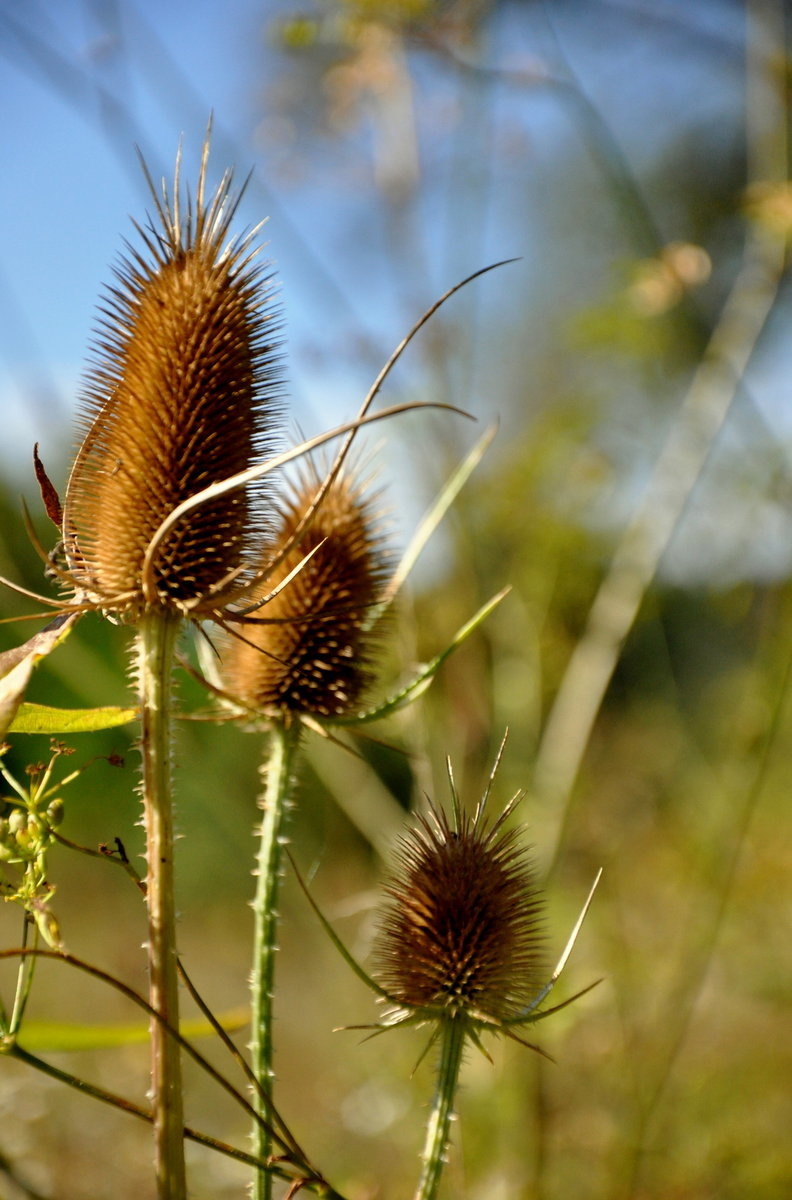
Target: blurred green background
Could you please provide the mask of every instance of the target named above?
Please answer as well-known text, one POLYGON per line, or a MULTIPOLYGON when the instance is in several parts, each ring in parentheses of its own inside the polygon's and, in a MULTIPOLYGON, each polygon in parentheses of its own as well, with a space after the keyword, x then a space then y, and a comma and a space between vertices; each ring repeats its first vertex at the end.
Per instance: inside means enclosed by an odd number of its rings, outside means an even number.
MULTIPOLYGON (((145 201, 132 143, 168 175, 180 131, 194 165, 209 109, 215 110, 214 170, 254 168, 241 223, 272 215, 266 231, 284 288, 290 428, 311 433, 352 415, 381 363, 422 311, 453 282, 496 259, 520 258, 467 288, 433 319, 389 381, 383 398, 453 401, 478 420, 414 414, 367 439, 397 548, 482 427, 497 419, 497 439, 419 566, 386 641, 379 692, 440 650, 483 600, 508 583, 513 590, 483 629, 448 662, 427 697, 347 752, 315 738, 308 742, 292 829, 295 855, 325 913, 365 961, 386 851, 409 807, 447 798, 446 755, 468 804, 478 799, 505 728, 510 732, 495 794, 528 793, 519 811, 546 884, 548 961, 559 951, 599 866, 601 887, 557 995, 603 982, 536 1035, 555 1064, 507 1043, 466 1063, 444 1195, 472 1200, 782 1199, 792 1192, 791 922, 792 918, 790 477, 788 236, 789 18, 784 0, 658 1, 344 0, 169 4, 69 0, 64 4, 0 5, 5 180, 0 278, 2 388, 0 574, 51 596, 24 529, 18 496, 23 491, 44 545, 53 545, 28 464, 35 440, 60 488, 68 472, 77 379, 101 282, 145 201)), ((398 1031, 372 1041, 333 1028, 376 1020, 375 1004, 328 943, 293 879, 285 879, 278 989, 278 1074, 283 1113, 313 1158, 349 1200, 410 1196, 433 1077, 420 1032, 398 1031)), ((218 1012, 246 1004, 259 736, 185 719, 177 744, 181 951, 195 983, 218 1012)), ((0 1082, 0 1196, 69 1199, 152 1195, 147 1129, 3 1060, 0 1082)), ((120 870, 60 850, 52 856, 55 905, 68 949, 143 988, 145 919, 139 894, 120 870)), ((66 791, 65 835, 91 847, 119 836, 141 868, 134 729, 73 739, 83 776, 66 791)), ((29 698, 55 704, 126 703, 129 633, 91 616, 36 675, 29 698)), ((124 999, 56 963, 36 972, 31 1018, 133 1021, 124 999)), ((142 1103, 146 1086, 145 1047, 50 1058, 142 1103)), ((245 1118, 190 1067, 188 1120, 244 1146, 245 1118)), ((244 1195, 245 1169, 191 1148, 194 1200, 244 1195)), ((17 772, 47 756, 47 739, 16 736, 7 762, 17 772)), ((37 605, 3 589, 1 616, 29 615, 37 605)), ((0 650, 23 641, 39 624, 0 625, 0 650)), ((202 690, 188 678, 180 686, 186 714, 207 708, 202 690)), ((20 912, 2 906, 3 945, 19 944, 20 912)), ((14 966, 2 963, 3 1002, 11 1003, 14 966)))

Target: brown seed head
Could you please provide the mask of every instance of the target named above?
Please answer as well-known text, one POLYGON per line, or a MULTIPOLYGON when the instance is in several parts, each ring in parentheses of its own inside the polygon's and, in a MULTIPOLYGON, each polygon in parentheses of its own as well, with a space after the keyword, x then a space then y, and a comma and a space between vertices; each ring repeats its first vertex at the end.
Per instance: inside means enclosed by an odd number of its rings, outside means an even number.
POLYGON ((371 609, 381 597, 388 565, 373 517, 360 488, 346 475, 338 475, 328 488, 304 531, 304 516, 313 505, 321 485, 314 479, 304 479, 281 505, 281 520, 275 537, 269 544, 265 561, 271 562, 260 596, 271 596, 254 616, 261 622, 243 626, 246 642, 230 638, 224 649, 222 674, 228 691, 250 707, 262 711, 312 715, 329 719, 353 712, 370 677, 374 645, 367 624, 371 609))
POLYGON ((517 844, 518 830, 503 830, 500 820, 491 825, 480 819, 461 816, 453 829, 445 813, 431 808, 429 817, 418 817, 415 826, 403 837, 397 855, 397 871, 386 890, 388 899, 381 918, 375 952, 379 983, 400 1006, 426 1016, 461 1017, 496 1025, 517 1017, 535 996, 542 977, 541 928, 542 899, 524 850, 517 844))
POLYGON ((200 617, 214 614, 244 589, 246 555, 264 530, 266 490, 261 483, 226 495, 193 511, 165 537, 153 563, 154 589, 143 587, 143 563, 153 535, 175 507, 204 488, 260 462, 271 444, 277 408, 274 399, 278 389, 277 322, 272 311, 270 280, 254 261, 253 234, 228 244, 229 227, 239 198, 231 193, 231 176, 226 174, 211 201, 203 203, 208 149, 205 145, 196 200, 181 213, 178 164, 172 201, 155 195, 160 225, 140 230, 144 249, 131 251, 116 271, 118 284, 107 293, 94 361, 84 385, 82 423, 84 436, 68 486, 64 518, 64 539, 74 584, 83 595, 125 619, 134 620, 147 608, 171 609, 200 617))

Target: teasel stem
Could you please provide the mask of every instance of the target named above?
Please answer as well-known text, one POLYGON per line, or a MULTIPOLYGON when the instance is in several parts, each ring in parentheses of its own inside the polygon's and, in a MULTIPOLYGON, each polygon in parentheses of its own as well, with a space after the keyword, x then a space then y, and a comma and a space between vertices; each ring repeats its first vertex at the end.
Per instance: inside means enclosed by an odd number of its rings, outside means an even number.
POLYGON ((428 1122, 423 1155, 423 1168, 414 1200, 436 1200, 450 1138, 450 1127, 454 1112, 454 1103, 467 1030, 465 1016, 457 1015, 443 1020, 438 1031, 440 1042, 440 1056, 435 1094, 428 1122))
POLYGON ((167 1029, 179 1027, 179 1007, 175 919, 173 811, 171 788, 172 701, 172 666, 181 619, 171 613, 153 610, 140 618, 137 631, 138 681, 142 728, 142 789, 148 865, 147 882, 149 1000, 161 1019, 150 1022, 152 1100, 154 1119, 155 1162, 158 1200, 184 1200, 186 1189, 183 1137, 184 1122, 180 1048, 167 1029))
MULTIPOLYGON (((270 750, 262 765, 264 789, 260 803, 263 813, 257 862, 257 885, 254 903, 254 952, 251 983, 252 1023, 252 1069, 264 1090, 264 1095, 254 1094, 254 1105, 258 1114, 268 1118, 272 1094, 273 1072, 273 1001, 278 922, 278 897, 282 866, 285 821, 289 810, 295 760, 300 740, 301 722, 286 717, 273 723, 269 734, 270 750)), ((272 1141, 268 1130, 260 1123, 254 1123, 253 1154, 265 1161, 272 1153, 272 1141)), ((272 1193, 272 1174, 259 1168, 254 1179, 253 1200, 270 1200, 272 1193)))

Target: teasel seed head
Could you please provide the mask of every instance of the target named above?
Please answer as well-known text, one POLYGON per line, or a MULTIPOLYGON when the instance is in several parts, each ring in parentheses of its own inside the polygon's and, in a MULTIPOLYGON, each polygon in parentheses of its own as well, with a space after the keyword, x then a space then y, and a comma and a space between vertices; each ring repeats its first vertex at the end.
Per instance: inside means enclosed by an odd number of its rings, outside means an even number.
POLYGON ((331 720, 354 712, 371 677, 377 640, 369 627, 372 608, 381 600, 390 565, 379 522, 362 485, 348 473, 338 473, 326 487, 315 475, 303 476, 279 505, 280 521, 265 551, 261 603, 250 623, 239 627, 243 637, 228 637, 222 652, 223 687, 247 708, 272 715, 314 717, 331 720))
POLYGON ((178 505, 209 486, 261 462, 272 445, 278 415, 279 369, 277 312, 273 309, 271 278, 257 260, 256 231, 229 241, 229 230, 241 193, 233 193, 231 173, 226 173, 212 198, 204 199, 208 149, 206 138, 195 200, 183 199, 178 159, 172 199, 153 190, 158 219, 139 231, 142 241, 116 268, 117 284, 108 291, 83 393, 82 442, 70 477, 64 509, 64 542, 72 581, 80 597, 123 619, 135 621, 148 609, 169 610, 199 618, 213 615, 242 594, 249 577, 246 559, 266 529, 266 486, 261 481, 196 508, 170 531, 156 549, 148 587, 144 575, 145 557, 156 531, 178 505))
POLYGON ((445 812, 430 805, 427 816, 419 815, 398 846, 395 872, 388 884, 375 947, 375 978, 385 994, 405 1013, 424 1019, 465 1019, 474 1027, 480 1025, 495 1029, 518 1019, 536 995, 543 972, 542 897, 517 828, 504 828, 504 821, 513 808, 514 802, 492 824, 484 818, 482 804, 471 818, 455 803, 453 823, 445 812))

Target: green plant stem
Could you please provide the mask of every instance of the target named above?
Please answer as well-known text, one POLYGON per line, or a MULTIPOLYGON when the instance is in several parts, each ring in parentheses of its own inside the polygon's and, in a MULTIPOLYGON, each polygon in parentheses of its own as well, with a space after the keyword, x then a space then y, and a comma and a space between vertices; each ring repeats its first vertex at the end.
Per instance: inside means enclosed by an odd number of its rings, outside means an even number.
POLYGON ((148 863, 147 884, 149 992, 150 1003, 161 1019, 151 1021, 151 1084, 153 1103, 155 1155, 158 1200, 183 1200, 186 1194, 183 1136, 184 1123, 180 1049, 166 1028, 179 1029, 177 956, 175 934, 174 857, 171 782, 172 668, 180 621, 169 615, 154 613, 144 616, 137 630, 138 678, 142 728, 142 787, 148 863))
MULTIPOLYGON (((288 724, 284 721, 274 725, 270 733, 269 755, 262 765, 264 789, 260 803, 263 811, 257 866, 257 887, 254 902, 254 953, 252 973, 252 1065, 255 1076, 262 1085, 263 1095, 254 1094, 254 1104, 259 1115, 268 1117, 271 1104, 273 1072, 273 1054, 272 1033, 275 957, 277 949, 278 895, 281 872, 284 823, 289 806, 294 762, 299 742, 301 728, 298 721, 288 724)), ((268 1130, 257 1123, 253 1130, 254 1156, 265 1161, 272 1153, 272 1140, 268 1130)), ((258 1170, 254 1179, 253 1200, 271 1200, 272 1178, 270 1172, 258 1170)))
POLYGON ((441 1045, 436 1090, 428 1123, 423 1154, 423 1168, 414 1200, 436 1200, 450 1137, 450 1126, 454 1109, 454 1102, 466 1035, 466 1027, 464 1019, 457 1017, 443 1022, 440 1033, 441 1045))
MULTIPOLYGON (((21 1026, 25 1009, 30 993, 35 965, 35 957, 23 959, 20 965, 17 980, 17 985, 11 1017, 7 1032, 11 1037, 15 1037, 21 1026)), ((28 932, 32 923, 26 913, 23 919, 23 928, 22 945, 27 947, 28 939, 28 932)), ((39 937, 36 933, 36 943, 39 937)))

